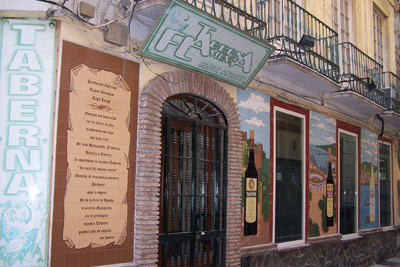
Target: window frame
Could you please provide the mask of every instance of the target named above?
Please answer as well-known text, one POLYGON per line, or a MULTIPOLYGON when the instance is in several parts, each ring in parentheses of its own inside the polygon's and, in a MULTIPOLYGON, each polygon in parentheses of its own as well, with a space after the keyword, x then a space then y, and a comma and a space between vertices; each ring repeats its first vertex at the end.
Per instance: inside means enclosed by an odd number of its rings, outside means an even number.
POLYGON ((386 229, 392 228, 394 224, 394 189, 393 168, 393 143, 388 140, 379 139, 378 142, 378 173, 379 183, 378 187, 379 199, 378 204, 379 202, 379 227, 386 229), (381 195, 380 176, 379 178, 380 166, 380 146, 381 144, 389 146, 389 150, 390 172, 390 194, 389 198, 390 214, 390 225, 386 226, 381 226, 381 195))
MULTIPOLYGON (((353 43, 353 17, 351 16, 352 12, 352 0, 332 0, 331 4, 332 22, 332 29, 338 33, 338 43, 344 43, 348 42, 353 43), (341 16, 344 12, 342 5, 345 1, 348 5, 347 16, 341 16), (334 8, 336 11, 336 16, 334 16, 334 8), (347 26, 343 20, 347 20, 347 26), (346 35, 342 33, 344 32, 347 34, 347 38, 345 38, 346 35)), ((339 59, 346 58, 350 58, 350 48, 347 46, 343 46, 343 50, 339 48, 339 59)), ((342 69, 342 73, 351 73, 350 66, 350 62, 345 62, 342 60, 340 60, 340 67, 342 69)))
POLYGON ((384 51, 386 50, 387 46, 386 38, 387 34, 386 32, 385 21, 387 17, 383 11, 374 3, 373 6, 373 10, 372 15, 373 19, 372 23, 373 41, 373 48, 374 60, 385 67, 387 64, 387 56, 386 56, 384 51), (378 22, 378 18, 380 23, 379 27, 375 24, 378 22), (380 35, 380 38, 377 39, 377 35, 380 35), (378 47, 376 46, 379 45, 378 47))
POLYGON ((338 157, 337 164, 337 177, 338 181, 337 190, 338 205, 337 209, 338 215, 338 234, 342 235, 343 240, 344 239, 357 237, 359 235, 360 225, 360 208, 359 204, 360 202, 359 198, 360 184, 359 178, 360 172, 360 133, 347 130, 343 128, 339 127, 337 137, 337 153, 338 157), (341 220, 341 178, 342 180, 341 171, 341 164, 340 141, 340 136, 342 133, 347 135, 354 136, 356 140, 355 157, 356 155, 355 162, 355 191, 356 189, 355 196, 355 203, 357 215, 356 213, 355 217, 355 228, 356 228, 354 233, 346 234, 342 234, 340 230, 341 220))
POLYGON ((307 176, 308 172, 306 168, 308 156, 306 146, 308 145, 307 139, 308 115, 285 108, 278 106, 274 105, 273 110, 273 126, 274 128, 272 132, 273 136, 273 162, 272 166, 273 180, 273 214, 272 237, 272 242, 279 247, 277 248, 288 247, 305 243, 308 230, 306 223, 306 219, 308 216, 308 209, 307 211, 308 202, 306 197, 308 194, 308 189, 307 191, 308 183, 307 176), (302 133, 303 137, 302 144, 302 199, 302 228, 301 239, 298 240, 280 243, 276 243, 276 188, 277 182, 276 178, 277 150, 276 137, 277 139, 276 115, 277 111, 283 113, 302 119, 302 133))
POLYGON ((332 22, 332 29, 336 31, 339 35, 338 37, 339 39, 339 43, 349 42, 353 43, 353 17, 351 16, 352 12, 352 1, 346 0, 332 0, 331 4, 332 22), (342 7, 342 2, 346 2, 348 6, 347 14, 345 14, 344 18, 347 19, 348 23, 347 27, 342 27, 346 25, 343 21, 343 16, 342 15, 344 10, 342 7), (344 38, 344 37, 342 33, 345 32, 349 35, 347 39, 341 39, 344 38), (336 9, 336 16, 334 16, 333 8, 334 9, 336 9))
MULTIPOLYGON (((290 15, 296 18, 294 23, 299 23, 301 14, 296 8, 292 9, 293 8, 288 2, 288 0, 277 0, 275 1, 269 1, 267 8, 266 6, 268 15, 275 14, 279 14, 278 18, 272 18, 271 22, 267 26, 270 37, 286 37, 296 42, 299 42, 302 35, 301 32, 301 26, 297 24, 297 27, 294 29, 291 28, 291 23, 287 21, 287 18, 282 19, 280 16, 283 14, 288 14, 287 10, 290 11, 290 15)), ((302 7, 302 0, 291 0, 292 3, 301 7, 302 7)), ((281 44, 281 42, 279 39, 278 43, 281 44)))

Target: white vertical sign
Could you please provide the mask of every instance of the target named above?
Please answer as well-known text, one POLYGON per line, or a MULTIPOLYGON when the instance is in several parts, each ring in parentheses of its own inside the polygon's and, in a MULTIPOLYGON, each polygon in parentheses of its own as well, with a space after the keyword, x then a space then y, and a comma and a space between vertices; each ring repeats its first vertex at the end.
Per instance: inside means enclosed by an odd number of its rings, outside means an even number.
POLYGON ((56 23, 52 21, 43 21, 35 19, 11 19, 3 18, 1 22, 0 93, 0 223, 0 266, 46 266, 48 253, 48 221, 51 141, 53 106, 55 62, 56 23))

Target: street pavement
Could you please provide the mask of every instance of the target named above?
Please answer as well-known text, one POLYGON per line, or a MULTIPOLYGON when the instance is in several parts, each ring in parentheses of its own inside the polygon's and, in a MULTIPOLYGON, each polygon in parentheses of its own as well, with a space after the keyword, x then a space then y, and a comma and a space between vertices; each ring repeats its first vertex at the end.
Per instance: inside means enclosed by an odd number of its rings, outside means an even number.
POLYGON ((383 267, 394 266, 398 266, 400 267, 400 258, 391 258, 393 259, 389 259, 384 262, 381 262, 377 264, 370 266, 373 267, 383 267))

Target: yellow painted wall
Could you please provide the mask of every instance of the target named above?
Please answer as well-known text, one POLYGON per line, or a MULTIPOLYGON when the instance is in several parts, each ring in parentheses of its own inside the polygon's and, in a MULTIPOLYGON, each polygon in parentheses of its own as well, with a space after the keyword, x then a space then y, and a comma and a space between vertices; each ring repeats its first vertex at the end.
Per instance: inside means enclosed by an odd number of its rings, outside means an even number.
MULTIPOLYGON (((386 32, 385 49, 386 64, 384 66, 384 71, 389 71, 396 72, 395 47, 395 23, 394 0, 352 0, 350 2, 352 6, 352 23, 353 33, 351 42, 355 45, 362 51, 372 58, 374 57, 373 14, 374 5, 380 9, 386 16, 384 23, 384 27, 386 32)), ((331 8, 332 0, 319 1, 307 0, 303 0, 302 6, 308 11, 320 20, 330 27, 332 27, 332 12, 331 8)))
POLYGON ((394 214, 394 224, 396 225, 400 224, 400 220, 399 203, 400 199, 399 196, 400 192, 398 187, 397 184, 399 180, 400 182, 400 168, 398 159, 399 155, 398 145, 398 139, 394 139, 394 141, 392 145, 393 159, 393 176, 392 174, 393 180, 393 200, 394 206, 393 204, 394 214))
MULTIPOLYGON (((140 71, 139 87, 141 91, 151 79, 165 72, 178 70, 180 69, 154 60, 142 59, 135 50, 143 44, 138 43, 137 45, 131 40, 128 46, 128 53, 125 52, 125 47, 118 47, 108 43, 103 40, 103 33, 97 29, 90 29, 66 22, 61 24, 60 35, 60 39, 68 40, 85 46, 132 60, 141 64, 140 71), (147 62, 147 67, 143 60, 147 62)), ((353 24, 355 41, 355 45, 368 54, 373 58, 373 48, 372 19, 373 1, 354 0, 353 2, 353 24), (371 14, 370 19, 367 19, 367 14, 371 14)), ((393 147, 393 184, 394 214, 395 224, 400 224, 399 211, 397 182, 400 178, 400 174, 399 165, 397 159, 398 155, 397 150, 398 145, 395 136, 385 136, 394 140, 393 147)), ((303 5, 311 13, 317 15, 319 19, 331 27, 331 0, 327 0, 322 3, 314 1, 305 1, 303 5)), ((299 99, 293 98, 292 100, 302 107, 320 112, 327 115, 364 128, 369 128, 361 123, 350 120, 344 116, 324 109, 323 107, 300 101, 299 99)), ((390 1, 384 0, 379 0, 374 3, 384 12, 387 12, 388 16, 386 23, 388 30, 394 32, 393 11, 390 1)), ((279 90, 265 87, 253 82, 250 87, 256 90, 260 90, 272 96, 280 94, 279 90)), ((236 103, 237 100, 236 87, 221 82, 221 84, 233 98, 236 103)), ((394 55, 394 35, 393 33, 388 41, 390 48, 386 53, 394 55)), ((389 70, 395 71, 395 62, 394 57, 388 56, 390 64, 389 70)))
POLYGON ((302 7, 303 7, 314 16, 324 23, 331 28, 332 24, 331 0, 320 1, 308 0, 303 0, 303 2, 302 7))
MULTIPOLYGON (((127 47, 119 47, 111 44, 104 41, 103 34, 99 29, 90 28, 78 22, 71 23, 69 19, 65 17, 58 17, 62 20, 59 33, 60 40, 66 40, 107 53, 140 63, 140 67, 139 90, 142 90, 148 82, 159 74, 170 71, 178 70, 180 69, 154 60, 144 59, 148 64, 144 64, 137 51, 141 44, 136 45, 134 41, 130 41, 127 47)), ((372 18, 373 4, 375 3, 387 17, 385 21, 385 25, 388 35, 387 43, 388 47, 386 52, 388 59, 388 64, 385 70, 389 70, 395 72, 395 64, 394 49, 395 45, 394 34, 394 15, 393 0, 378 0, 374 1, 356 0, 352 0, 354 44, 373 58, 373 31, 372 18)), ((331 13, 331 0, 320 1, 304 0, 302 6, 330 27, 332 18, 331 13)), ((400 173, 398 161, 398 144, 395 136, 386 136, 393 139, 393 184, 394 210, 395 224, 400 224, 399 204, 397 181, 400 180, 400 173)), ((363 125, 358 122, 349 120, 344 116, 325 109, 323 107, 300 101, 299 99, 293 98, 291 99, 302 107, 320 112, 327 115, 358 126, 368 128, 368 125, 363 125)), ((264 92, 273 97, 281 93, 279 90, 262 86, 256 83, 252 83, 250 87, 264 92)), ((237 100, 236 87, 221 82, 222 85, 236 102, 237 100)), ((59 50, 62 51, 60 42, 59 50)), ((62 63, 58 62, 58 67, 62 63)))

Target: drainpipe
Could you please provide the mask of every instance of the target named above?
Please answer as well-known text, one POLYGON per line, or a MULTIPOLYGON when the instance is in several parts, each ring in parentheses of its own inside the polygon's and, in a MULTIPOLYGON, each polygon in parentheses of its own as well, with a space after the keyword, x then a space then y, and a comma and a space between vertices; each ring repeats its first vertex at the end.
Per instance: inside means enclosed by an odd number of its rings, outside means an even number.
POLYGON ((376 114, 376 116, 382 123, 380 137, 382 137, 384 132, 384 126, 385 124, 383 119, 380 115, 376 114))

